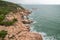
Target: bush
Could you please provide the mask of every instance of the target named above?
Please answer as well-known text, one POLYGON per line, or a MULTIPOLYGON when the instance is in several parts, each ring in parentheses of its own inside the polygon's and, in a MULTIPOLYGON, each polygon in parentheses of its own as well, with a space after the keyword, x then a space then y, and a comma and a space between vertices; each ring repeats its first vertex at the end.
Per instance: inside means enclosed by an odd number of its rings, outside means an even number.
POLYGON ((0 16, 0 22, 4 20, 5 17, 2 13, 0 16))
POLYGON ((13 24, 13 22, 7 21, 5 22, 0 22, 0 26, 1 25, 9 26, 13 24))
POLYGON ((4 21, 0 22, 0 26, 1 25, 9 26, 14 24, 14 23, 18 20, 14 18, 12 21, 8 21, 2 22, 4 21))
POLYGON ((14 17, 13 22, 16 22, 18 20, 15 18, 14 17))
POLYGON ((2 30, 1 32, 0 30, 0 38, 2 38, 2 40, 4 40, 5 36, 7 35, 7 31, 2 30))

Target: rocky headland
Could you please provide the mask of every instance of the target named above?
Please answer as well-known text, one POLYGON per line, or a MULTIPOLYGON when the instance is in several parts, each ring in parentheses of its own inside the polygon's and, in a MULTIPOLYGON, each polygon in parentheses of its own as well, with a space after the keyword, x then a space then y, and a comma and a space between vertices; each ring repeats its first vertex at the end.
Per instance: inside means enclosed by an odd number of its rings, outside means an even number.
MULTIPOLYGON (((41 35, 37 33, 30 32, 30 24, 34 21, 29 20, 28 16, 29 16, 30 13, 31 15, 31 11, 27 10, 28 9, 23 9, 23 10, 19 7, 17 7, 15 11, 12 11, 5 15, 5 17, 3 21, 5 24, 1 23, 0 24, 0 31, 4 30, 8 32, 7 33, 5 37, 4 36, 4 40, 43 40, 41 35), (15 20, 16 22, 15 21, 12 25, 8 24, 10 25, 6 25, 6 23, 4 21, 12 21, 13 19, 17 19, 15 20)), ((0 40, 2 40, 2 38, 0 38, 0 40)), ((11 6, 11 5, 10 4, 10 6, 11 6)), ((5 10, 6 10, 6 9, 5 8, 5 10)))

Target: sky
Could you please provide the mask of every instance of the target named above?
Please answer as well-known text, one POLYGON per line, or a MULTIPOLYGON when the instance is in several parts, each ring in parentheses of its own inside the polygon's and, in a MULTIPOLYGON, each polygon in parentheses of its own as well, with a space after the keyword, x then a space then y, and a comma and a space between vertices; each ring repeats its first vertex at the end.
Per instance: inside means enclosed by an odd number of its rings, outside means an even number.
POLYGON ((60 0, 6 0, 8 1, 17 3, 26 4, 60 4, 60 0))

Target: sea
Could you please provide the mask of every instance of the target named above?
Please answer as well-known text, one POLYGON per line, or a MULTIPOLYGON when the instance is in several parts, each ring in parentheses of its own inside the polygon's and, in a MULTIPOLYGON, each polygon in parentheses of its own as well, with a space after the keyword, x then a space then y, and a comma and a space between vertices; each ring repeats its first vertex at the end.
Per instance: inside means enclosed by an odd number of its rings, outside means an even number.
POLYGON ((32 10, 32 12, 29 17, 31 21, 32 20, 33 20, 33 24, 32 22, 30 29, 31 27, 31 32, 35 32, 41 34, 43 39, 44 40, 60 40, 60 5, 22 5, 23 7, 29 9, 31 12, 32 10))

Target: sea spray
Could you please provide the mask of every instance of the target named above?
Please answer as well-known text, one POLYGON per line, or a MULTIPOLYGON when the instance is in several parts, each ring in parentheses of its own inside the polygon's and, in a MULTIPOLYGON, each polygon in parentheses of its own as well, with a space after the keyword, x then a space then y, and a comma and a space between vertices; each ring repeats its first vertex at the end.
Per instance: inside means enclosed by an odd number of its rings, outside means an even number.
MULTIPOLYGON (((58 40, 53 36, 48 36, 47 33, 43 32, 37 32, 35 28, 34 30, 34 25, 31 25, 30 30, 31 28, 31 32, 37 33, 41 34, 41 35, 43 39, 44 40, 58 40)), ((35 21, 31 24, 34 24, 38 22, 35 21)))
MULTIPOLYGON (((42 36, 43 40, 57 40, 55 37, 55 36, 52 35, 52 36, 48 36, 47 33, 44 32, 39 32, 35 29, 34 24, 36 24, 37 22, 36 20, 35 21, 33 17, 34 16, 34 13, 33 13, 29 16, 30 20, 33 20, 33 23, 32 23, 30 28, 31 30, 30 31, 35 33, 38 33, 41 34, 41 36, 42 36), (33 15, 33 16, 32 15, 33 15)), ((41 24, 39 25, 40 26, 41 24)))

